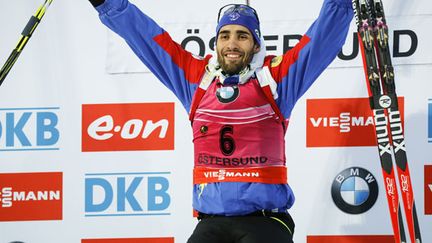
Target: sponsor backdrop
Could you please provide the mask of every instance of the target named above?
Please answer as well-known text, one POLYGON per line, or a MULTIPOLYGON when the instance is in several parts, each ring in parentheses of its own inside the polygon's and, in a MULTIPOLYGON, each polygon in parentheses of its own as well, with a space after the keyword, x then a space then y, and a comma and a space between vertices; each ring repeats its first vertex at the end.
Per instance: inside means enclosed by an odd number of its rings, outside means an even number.
MULTIPOLYGON (((31 243, 70 242, 162 243, 185 242, 196 224, 191 205, 193 149, 191 130, 186 111, 179 102, 138 60, 121 40, 100 23, 95 12, 87 1, 54 1, 45 17, 0 90, 0 243, 19 242, 31 243)), ((362 242, 375 243, 392 242, 392 231, 365 84, 353 22, 350 34, 339 56, 296 105, 286 137, 286 149, 289 181, 296 194, 296 203, 290 211, 296 222, 295 242, 304 243, 357 243, 362 242)), ((424 242, 432 242, 432 90, 432 50, 431 46, 432 2, 428 0, 402 1, 384 1, 390 27, 391 48, 396 72, 396 82, 404 123, 407 151, 417 207, 424 242)), ((133 0, 138 6, 152 16, 182 45, 198 56, 213 52, 215 22, 218 8, 232 1, 207 1, 189 0, 175 1, 133 0)), ((322 1, 293 1, 273 0, 264 2, 252 0, 251 4, 259 11, 268 53, 278 55, 292 47, 318 14, 322 1)), ((37 0, 3 1, 0 19, 0 64, 4 63, 18 39, 23 27, 42 1, 37 0)))

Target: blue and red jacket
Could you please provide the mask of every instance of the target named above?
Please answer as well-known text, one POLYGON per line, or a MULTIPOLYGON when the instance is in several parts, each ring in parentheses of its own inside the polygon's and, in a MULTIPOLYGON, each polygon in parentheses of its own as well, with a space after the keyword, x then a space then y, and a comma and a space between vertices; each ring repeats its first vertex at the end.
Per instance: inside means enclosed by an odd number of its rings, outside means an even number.
MULTIPOLYGON (((183 48, 171 38, 167 32, 134 5, 125 0, 105 0, 103 4, 96 7, 102 22, 124 39, 134 52, 159 80, 176 95, 188 112, 195 112, 196 106, 191 110, 194 96, 206 71, 206 67, 212 57, 208 55, 203 58, 197 58, 183 48)), ((287 121, 290 117, 291 112, 296 102, 307 90, 328 65, 332 62, 344 44, 353 15, 351 0, 324 0, 323 6, 318 17, 296 46, 279 57, 269 56, 265 57, 264 64, 268 68, 276 86, 274 92, 276 108, 287 121)), ((271 210, 281 212, 288 210, 294 204, 294 195, 288 184, 277 184, 254 182, 228 182, 197 183, 193 187, 193 206, 195 210, 208 214, 227 215, 241 215, 260 210, 271 210)))

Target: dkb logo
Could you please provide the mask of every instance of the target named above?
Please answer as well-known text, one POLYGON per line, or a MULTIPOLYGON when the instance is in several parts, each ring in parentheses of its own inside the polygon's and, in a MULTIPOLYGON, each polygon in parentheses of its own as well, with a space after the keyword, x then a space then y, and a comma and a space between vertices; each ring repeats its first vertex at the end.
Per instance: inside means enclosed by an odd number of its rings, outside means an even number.
POLYGON ((60 135, 59 131, 57 127, 58 123, 58 117, 57 113, 60 108, 0 108, 0 151, 11 151, 34 150, 58 150, 57 143, 59 139, 60 135))
POLYGON ((170 215, 169 208, 171 200, 169 192, 169 180, 170 172, 144 172, 142 173, 112 173, 86 174, 85 183, 85 209, 86 217, 99 216, 121 216, 154 215, 170 215))

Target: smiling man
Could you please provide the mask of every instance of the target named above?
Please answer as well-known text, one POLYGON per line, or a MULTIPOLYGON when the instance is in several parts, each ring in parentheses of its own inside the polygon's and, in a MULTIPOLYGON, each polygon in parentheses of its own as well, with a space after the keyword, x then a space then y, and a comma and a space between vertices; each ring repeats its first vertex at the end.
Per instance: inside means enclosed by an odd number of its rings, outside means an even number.
POLYGON ((336 56, 344 43, 353 14, 350 0, 324 0, 319 16, 294 48, 279 56, 266 56, 266 50, 260 27, 260 22, 255 9, 243 4, 231 4, 220 8, 216 30, 216 54, 198 58, 185 50, 171 38, 167 32, 134 5, 125 0, 89 0, 96 8, 103 23, 126 40, 133 51, 161 82, 177 96, 189 114, 192 125, 194 147, 193 196, 193 208, 199 212, 199 222, 187 243, 282 243, 293 242, 294 223, 288 211, 294 203, 294 195, 288 183, 285 155, 285 135, 291 112, 295 104, 336 56))
POLYGON ((218 34, 219 35, 217 49, 218 61, 225 73, 229 75, 233 75, 237 74, 247 66, 251 61, 254 54, 258 52, 259 46, 255 44, 251 33, 245 27, 236 25, 227 25, 222 28, 218 34))
POLYGON ((254 54, 258 53, 260 48, 259 44, 260 40, 253 36, 246 26, 230 24, 224 26, 221 24, 225 22, 220 22, 219 27, 217 31, 217 43, 216 47, 217 51, 217 59, 220 65, 222 70, 228 75, 235 75, 239 73, 248 66, 251 61, 254 54))

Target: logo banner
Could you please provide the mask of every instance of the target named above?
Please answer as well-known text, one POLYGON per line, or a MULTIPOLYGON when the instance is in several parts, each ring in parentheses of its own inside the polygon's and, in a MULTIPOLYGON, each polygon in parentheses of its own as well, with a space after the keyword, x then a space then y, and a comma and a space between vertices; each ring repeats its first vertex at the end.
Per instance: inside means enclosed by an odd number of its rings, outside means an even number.
MULTIPOLYGON (((374 119, 372 111, 370 107, 368 98, 340 98, 336 99, 307 99, 307 116, 306 139, 307 147, 327 147, 360 146, 376 146, 377 142, 375 136, 374 119)), ((399 98, 398 102, 402 120, 402 125, 404 116, 403 111, 404 102, 403 98, 399 98)))
POLYGON ((58 172, 48 172, 46 173, 24 173, 0 174, 0 221, 16 221, 39 220, 62 220, 62 203, 63 199, 62 186, 62 173, 58 172))
POLYGON ((162 150, 174 150, 174 103, 137 103, 135 104, 86 104, 82 106, 82 152, 107 151, 162 150))

